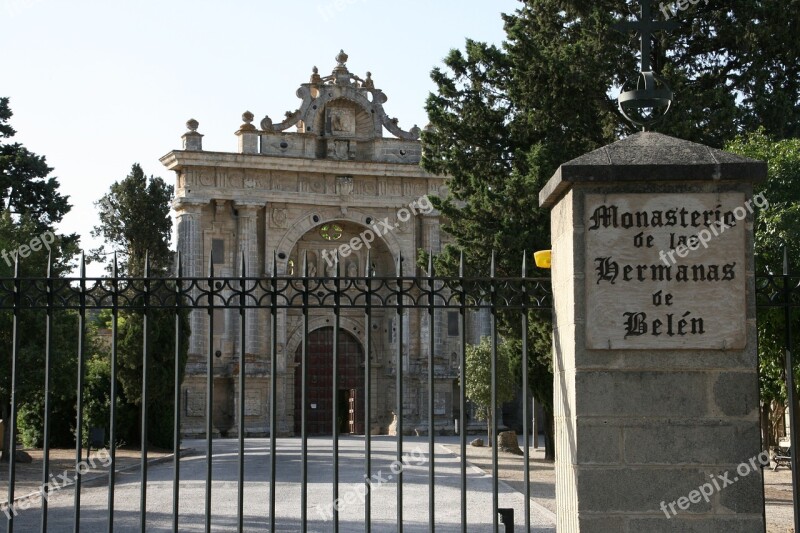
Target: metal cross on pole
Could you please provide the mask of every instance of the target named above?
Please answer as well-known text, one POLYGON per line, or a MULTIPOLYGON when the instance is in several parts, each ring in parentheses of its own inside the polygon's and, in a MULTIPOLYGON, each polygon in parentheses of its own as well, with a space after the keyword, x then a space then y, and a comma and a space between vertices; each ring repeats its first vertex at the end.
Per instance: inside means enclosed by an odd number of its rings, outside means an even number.
POLYGON ((641 61, 641 67, 640 74, 636 83, 625 82, 618 98, 620 112, 632 123, 646 131, 649 125, 660 119, 669 109, 673 98, 673 94, 666 82, 654 73, 651 66, 651 41, 656 31, 673 29, 678 26, 677 22, 652 20, 651 0, 641 0, 641 14, 636 22, 623 21, 613 25, 614 29, 624 33, 634 30, 640 41, 641 61))
POLYGON ((614 29, 624 33, 632 30, 636 32, 637 36, 640 40, 641 60, 641 72, 651 72, 651 41, 656 31, 676 29, 679 24, 675 21, 661 21, 652 19, 652 11, 651 0, 641 0, 641 13, 638 20, 634 22, 628 21, 623 21, 614 25, 614 29))

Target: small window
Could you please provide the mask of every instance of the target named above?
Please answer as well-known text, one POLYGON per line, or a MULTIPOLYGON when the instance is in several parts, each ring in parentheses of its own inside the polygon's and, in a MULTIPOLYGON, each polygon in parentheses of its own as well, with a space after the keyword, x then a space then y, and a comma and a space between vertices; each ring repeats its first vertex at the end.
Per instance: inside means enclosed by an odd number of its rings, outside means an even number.
POLYGON ((448 312, 448 336, 459 336, 459 312, 448 312))
POLYGON ((341 226, 337 224, 324 224, 320 229, 320 234, 322 238, 329 241, 338 240, 343 236, 343 230, 341 226))
POLYGON ((225 243, 224 239, 212 239, 212 244, 213 264, 225 264, 225 243))

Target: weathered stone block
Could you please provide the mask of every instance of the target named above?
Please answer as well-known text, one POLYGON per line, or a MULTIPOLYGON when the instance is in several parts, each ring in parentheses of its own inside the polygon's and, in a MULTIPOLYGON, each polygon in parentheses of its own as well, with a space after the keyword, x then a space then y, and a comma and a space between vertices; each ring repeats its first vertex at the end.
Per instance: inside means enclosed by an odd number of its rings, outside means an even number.
POLYGON ((738 373, 731 372, 720 374, 713 387, 715 406, 725 416, 745 416, 754 414, 759 408, 759 392, 757 376, 754 369, 752 372, 738 373))
POLYGON ((670 422, 659 420, 624 430, 625 462, 629 464, 694 464, 725 463, 736 464, 758 453, 760 438, 758 426, 747 424, 723 421, 716 422, 705 420, 670 422))
MULTIPOLYGON (((703 470, 697 469, 671 468, 656 469, 640 468, 583 468, 578 476, 578 489, 580 510, 613 513, 631 512, 635 513, 660 512, 661 502, 670 502, 688 494, 707 481, 707 475, 703 470)), ((692 504, 685 513, 704 513, 710 511, 711 505, 701 499, 700 503, 692 504)))
POLYGON ((583 514, 579 516, 580 531, 584 533, 626 533, 625 526, 625 521, 623 517, 593 517, 583 514))
POLYGON ((731 469, 730 478, 736 482, 724 488, 719 493, 720 503, 724 508, 736 513, 747 513, 758 514, 763 512, 762 501, 763 503, 763 472, 759 469, 754 471, 748 461, 749 474, 745 476, 740 475, 745 471, 743 462, 736 470, 731 469))
POLYGON ((663 514, 661 518, 630 519, 628 531, 633 532, 662 533, 751 533, 763 530, 763 523, 760 517, 739 517, 735 518, 719 517, 704 518, 702 521, 698 520, 679 518, 673 518, 667 519, 663 514))
POLYGON ((623 412, 626 416, 697 417, 707 414, 707 376, 703 373, 694 372, 620 371, 580 372, 576 377, 576 393, 577 411, 583 415, 604 416, 618 416, 623 412))
POLYGON ((577 461, 581 464, 621 464, 621 454, 622 430, 618 424, 604 420, 591 420, 579 419, 577 425, 578 436, 583 445, 577 449, 577 461))

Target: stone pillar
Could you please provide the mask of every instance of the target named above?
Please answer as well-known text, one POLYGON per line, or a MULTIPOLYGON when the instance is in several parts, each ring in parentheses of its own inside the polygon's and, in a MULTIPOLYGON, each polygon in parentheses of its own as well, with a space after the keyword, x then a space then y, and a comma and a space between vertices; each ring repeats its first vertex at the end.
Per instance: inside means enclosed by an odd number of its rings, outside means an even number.
MULTIPOLYGON (((434 215, 426 216, 420 216, 422 231, 422 246, 425 251, 430 251, 435 255, 441 252, 440 222, 438 215, 434 215)), ((424 322, 434 335, 435 351, 435 356, 443 356, 447 339, 447 332, 446 328, 447 310, 436 310, 433 324, 428 324, 427 313, 424 316, 425 318, 424 322)), ((423 344, 422 355, 428 356, 428 340, 427 336, 430 332, 423 332, 422 339, 423 344)))
MULTIPOLYGON (((244 254, 246 270, 245 275, 249 277, 256 277, 260 275, 260 256, 259 252, 257 219, 259 211, 263 208, 263 204, 251 204, 236 202, 236 209, 238 213, 238 253, 236 259, 237 273, 241 267, 242 254, 244 254)), ((264 323, 260 323, 258 309, 248 309, 245 314, 247 331, 246 344, 246 354, 259 356, 263 354, 264 338, 264 323)), ((253 293, 254 298, 258 298, 261 293, 253 293)))
MULTIPOLYGON (((206 203, 196 202, 178 198, 173 205, 176 212, 177 229, 177 246, 182 258, 182 276, 196 278, 204 276, 203 249, 202 210, 206 203)), ((190 312, 189 316, 191 331, 189 346, 189 358, 202 361, 205 356, 206 325, 206 310, 198 309, 190 312)), ((196 290, 193 296, 197 297, 196 290)))
POLYGON ((195 119, 191 119, 186 123, 188 130, 181 138, 182 140, 183 149, 187 151, 202 151, 202 141, 203 135, 197 132, 197 128, 199 127, 199 123, 195 119))
POLYGON ((238 138, 238 152, 244 154, 257 154, 259 151, 259 132, 251 123, 254 117, 250 111, 243 113, 242 118, 244 122, 240 127, 240 129, 235 133, 238 138))
POLYGON ((757 460, 760 450, 753 246, 752 183, 766 177, 766 164, 655 133, 639 133, 562 165, 540 194, 540 205, 551 209, 553 263, 557 529, 559 533, 590 532, 764 532, 762 474, 757 460))

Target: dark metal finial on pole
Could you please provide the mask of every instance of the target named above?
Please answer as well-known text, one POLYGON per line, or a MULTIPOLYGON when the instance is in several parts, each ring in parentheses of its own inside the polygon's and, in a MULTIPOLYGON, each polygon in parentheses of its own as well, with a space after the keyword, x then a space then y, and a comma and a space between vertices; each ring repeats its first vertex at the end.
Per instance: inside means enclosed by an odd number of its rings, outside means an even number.
POLYGON ((667 83, 653 72, 651 64, 651 56, 652 50, 651 41, 656 31, 675 29, 679 25, 674 21, 661 21, 652 19, 652 11, 651 0, 641 0, 641 13, 637 21, 621 21, 612 27, 623 34, 633 30, 640 41, 641 65, 639 76, 634 87, 630 80, 624 85, 618 98, 620 112, 632 123, 646 131, 649 126, 664 116, 668 111, 672 102, 673 94, 667 83), (655 111, 661 109, 660 115, 655 111))

